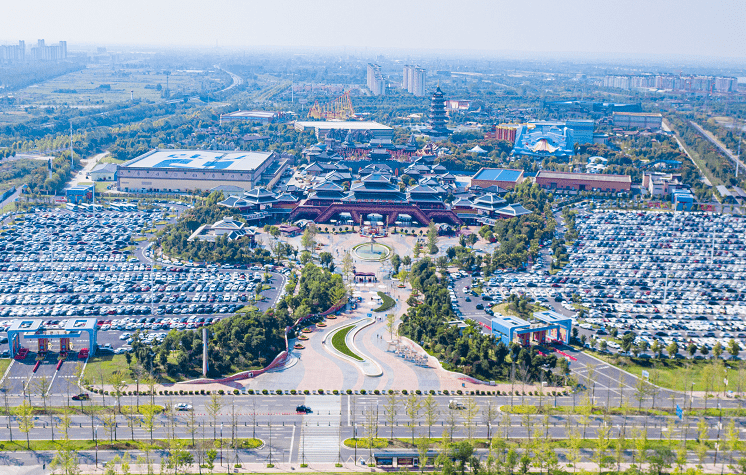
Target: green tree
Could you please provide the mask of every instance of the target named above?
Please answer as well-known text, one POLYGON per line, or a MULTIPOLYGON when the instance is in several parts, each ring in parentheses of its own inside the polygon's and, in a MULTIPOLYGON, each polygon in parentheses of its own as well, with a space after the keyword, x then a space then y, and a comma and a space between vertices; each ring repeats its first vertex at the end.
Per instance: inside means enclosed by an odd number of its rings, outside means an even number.
POLYGON ((19 407, 18 405, 18 414, 16 419, 18 424, 19 431, 20 431, 26 434, 27 442, 27 449, 30 449, 29 433, 35 427, 34 422, 34 416, 33 409, 29 403, 24 399, 19 407))
POLYGON ((390 429, 390 440, 393 440, 393 435, 394 427, 399 418, 397 418, 398 412, 398 404, 397 397, 395 393, 391 392, 392 393, 387 394, 385 398, 384 413, 385 411, 385 419, 390 429))
POLYGON ((301 238, 301 245, 305 251, 311 251, 316 247, 316 242, 312 233, 309 227, 306 227, 301 238))
POLYGON ((206 405, 205 409, 212 420, 213 430, 213 440, 217 440, 217 419, 223 406, 221 398, 217 393, 213 391, 210 396, 210 398, 206 405))
POLYGON ((432 438, 431 433, 432 426, 437 422, 439 411, 437 410, 438 406, 437 402, 432 395, 433 394, 429 394, 425 399, 423 406, 424 412, 425 422, 428 428, 428 439, 432 438))
POLYGON ((437 243, 438 241, 438 232, 437 228, 432 220, 428 225, 427 238, 427 245, 429 254, 436 254, 438 251, 437 243))
POLYGON ((669 355, 669 358, 673 358, 678 354, 679 350, 678 344, 674 341, 672 341, 667 347, 666 349, 669 355))
POLYGON ((411 442, 414 447, 414 436, 417 425, 417 419, 421 408, 421 404, 417 395, 412 392, 405 401, 404 408, 406 414, 409 419, 407 423, 407 427, 409 427, 411 431, 411 442))
POLYGON ((738 341, 733 338, 729 340, 727 350, 734 358, 737 357, 741 350, 740 343, 739 345, 738 341))

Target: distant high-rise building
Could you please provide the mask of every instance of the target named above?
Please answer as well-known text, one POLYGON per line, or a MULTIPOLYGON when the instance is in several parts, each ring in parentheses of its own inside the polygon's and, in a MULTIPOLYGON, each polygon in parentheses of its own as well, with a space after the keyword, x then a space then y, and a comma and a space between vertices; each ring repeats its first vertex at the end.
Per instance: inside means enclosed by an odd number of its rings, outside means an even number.
POLYGON ((603 86, 628 90, 636 88, 654 88, 664 90, 670 90, 679 92, 710 93, 714 92, 721 93, 729 93, 736 92, 737 88, 737 79, 730 77, 696 76, 672 75, 659 75, 655 76, 650 74, 638 76, 605 76, 603 80, 603 86))
POLYGON ((385 95, 385 83, 381 72, 381 68, 379 65, 372 63, 368 63, 367 70, 367 86, 373 95, 385 95))
POLYGON ((418 66, 406 65, 404 66, 403 75, 402 88, 415 95, 416 96, 425 96, 425 84, 426 70, 418 66))
POLYGON ((0 46, 0 63, 8 63, 25 62, 25 42, 21 40, 18 45, 6 45, 0 46))
POLYGON ((39 39, 36 46, 31 48, 31 56, 34 61, 55 61, 65 59, 67 58, 67 48, 66 41, 62 41, 57 45, 46 46, 44 39, 39 39))
POLYGON ((432 96, 431 99, 429 126, 428 134, 432 137, 444 138, 450 135, 450 132, 446 126, 447 118, 445 108, 445 98, 443 93, 439 86, 438 86, 432 96))

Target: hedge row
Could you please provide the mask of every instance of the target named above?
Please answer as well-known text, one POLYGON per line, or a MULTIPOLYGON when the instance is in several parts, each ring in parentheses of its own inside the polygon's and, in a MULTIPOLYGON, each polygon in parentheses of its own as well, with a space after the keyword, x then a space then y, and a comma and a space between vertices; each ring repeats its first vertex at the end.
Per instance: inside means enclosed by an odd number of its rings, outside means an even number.
MULTIPOLYGON (((502 391, 498 390, 494 391, 464 391, 460 390, 454 391, 443 390, 442 395, 449 395, 500 396, 539 396, 539 391, 502 391)), ((212 391, 206 390, 192 391, 180 390, 160 390, 157 395, 210 395, 212 391)), ((249 389, 245 392, 250 395, 260 394, 265 395, 282 395, 286 392, 280 389, 274 390, 257 390, 249 389)), ((435 390, 424 391, 418 390, 412 391, 402 390, 399 392, 403 395, 413 394, 420 395, 426 394, 437 395, 435 390)), ((362 389, 358 392, 363 395, 368 394, 376 395, 387 394, 395 394, 394 390, 382 391, 378 390, 368 391, 362 389)), ((352 395, 354 390, 348 389, 344 391, 336 390, 330 392, 320 389, 316 392, 322 395, 326 393, 336 395, 343 394, 352 395)), ((543 396, 567 396, 569 391, 558 391, 552 390, 544 393, 543 396)), ((242 393, 236 388, 231 392, 220 389, 215 393, 221 395, 231 394, 238 395, 242 393)), ((101 391, 100 389, 89 387, 88 391, 98 394, 112 395, 111 391, 101 391)), ((296 390, 294 389, 289 391, 291 395, 297 395, 299 394, 308 395, 312 393, 308 390, 296 390)), ((131 396, 138 395, 137 391, 123 391, 122 396, 131 396)), ((150 395, 150 391, 140 391, 139 395, 144 396, 150 395)))

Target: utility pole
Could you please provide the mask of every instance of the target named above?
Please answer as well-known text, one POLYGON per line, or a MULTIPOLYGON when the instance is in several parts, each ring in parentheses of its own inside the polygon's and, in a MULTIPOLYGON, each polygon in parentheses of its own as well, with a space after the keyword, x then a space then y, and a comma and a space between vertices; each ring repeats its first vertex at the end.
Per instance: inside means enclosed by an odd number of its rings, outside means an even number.
POLYGON ((70 149, 71 169, 71 173, 74 167, 74 162, 73 141, 73 135, 72 122, 70 122, 70 149))

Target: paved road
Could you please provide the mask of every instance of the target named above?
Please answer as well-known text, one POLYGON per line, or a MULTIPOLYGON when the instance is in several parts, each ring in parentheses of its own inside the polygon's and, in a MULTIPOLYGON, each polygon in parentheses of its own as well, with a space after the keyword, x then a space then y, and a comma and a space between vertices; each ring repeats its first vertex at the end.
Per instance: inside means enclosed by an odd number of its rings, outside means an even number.
MULTIPOLYGON (((197 438, 230 437, 232 412, 236 410, 236 432, 238 437, 257 437, 265 442, 263 449, 239 452, 241 462, 268 462, 271 455, 273 461, 287 463, 352 461, 368 455, 369 450, 341 448, 340 442, 355 435, 362 437, 371 429, 366 420, 372 420, 379 437, 389 437, 392 431, 387 421, 385 398, 373 396, 356 396, 311 395, 307 396, 243 396, 223 398, 224 406, 214 425, 211 418, 204 410, 204 398, 191 397, 197 405, 194 410, 197 438), (300 416, 294 412, 294 406, 301 403, 311 406, 314 413, 300 416)), ((629 438, 633 427, 646 428, 650 440, 665 437, 672 418, 633 416, 612 416, 605 420, 602 416, 591 416, 587 422, 579 416, 550 416, 545 420, 543 416, 510 416, 497 412, 490 429, 491 434, 507 433, 510 438, 523 438, 534 437, 565 438, 569 427, 592 439, 600 428, 610 426, 612 440, 624 432, 629 438)), ((129 427, 125 416, 118 416, 117 432, 106 430, 98 417, 92 423, 87 415, 77 415, 73 417, 70 438, 89 440, 95 436, 101 441, 109 440, 150 439, 149 429, 137 425, 129 427)), ((413 425, 415 438, 430 433, 436 437, 453 425, 454 437, 465 437, 469 435, 467 410, 448 410, 448 400, 454 396, 438 396, 437 418, 432 427, 427 426, 422 409, 413 425), (453 423, 446 414, 450 412, 456 413, 453 423)), ((181 412, 171 421, 167 415, 158 416, 153 438, 192 438, 189 426, 190 413, 181 412)), ((473 420, 473 437, 487 437, 488 427, 482 412, 488 404, 510 405, 510 397, 476 397, 479 411, 473 420)), ((403 410, 403 399, 399 400, 393 437, 408 438, 412 436, 410 420, 403 410)), ((7 454, 1 464, 31 464, 53 454, 20 452, 7 454)), ((673 440, 695 438, 697 420, 688 418, 673 425, 673 440)), ((48 416, 38 416, 29 435, 31 439, 46 439, 50 437, 48 416)), ((109 460, 116 452, 104 451, 86 451, 81 453, 82 459, 90 463, 98 456, 99 462, 109 460)), ((724 432, 718 429, 718 417, 708 417, 709 439, 724 438, 724 432)), ((746 423, 743 418, 736 418, 736 427, 743 439, 746 423)), ((13 435, 15 440, 25 438, 14 425, 13 435)), ((8 439, 11 431, 3 430, 0 439, 8 439)), ((0 417, 0 425, 7 425, 7 417, 0 417)), ((558 398, 558 402, 568 403, 570 398, 558 398)), ((552 404, 551 399, 544 399, 543 404, 552 404)), ((131 398, 125 397, 123 403, 130 403, 131 398)), ((723 418, 723 426, 731 421, 723 418)), ((110 406, 113 398, 107 398, 110 406)))
POLYGON ((741 170, 744 170, 744 162, 737 157, 719 141, 714 138, 706 131, 699 125, 695 122, 690 120, 690 124, 705 138, 730 160, 734 165, 738 163, 741 170))

